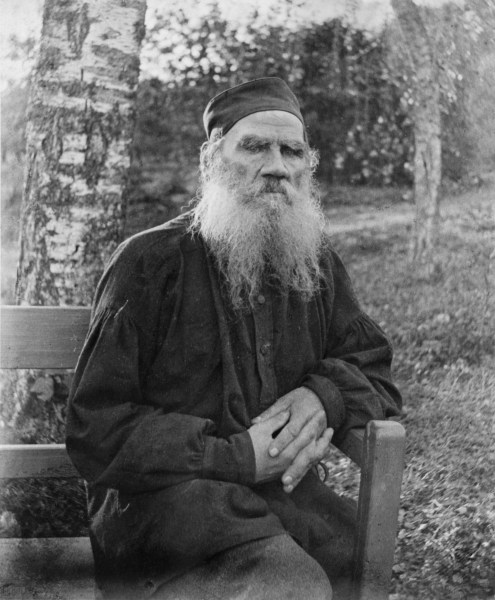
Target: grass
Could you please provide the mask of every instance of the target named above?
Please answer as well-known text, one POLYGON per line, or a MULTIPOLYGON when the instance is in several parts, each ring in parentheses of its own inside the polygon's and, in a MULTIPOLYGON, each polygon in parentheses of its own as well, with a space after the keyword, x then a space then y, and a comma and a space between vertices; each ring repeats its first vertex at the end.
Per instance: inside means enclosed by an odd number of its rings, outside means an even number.
POLYGON ((394 371, 404 397, 403 423, 407 431, 407 452, 396 557, 391 600, 407 600, 419 598, 449 600, 472 600, 493 598, 495 593, 495 370, 493 366, 495 351, 495 270, 494 266, 495 230, 493 188, 452 199, 438 243, 437 253, 442 268, 435 281, 425 281, 406 263, 408 227, 386 228, 336 235, 334 241, 348 266, 364 308, 385 327, 396 349, 394 371))
POLYGON ((407 463, 403 487, 403 495, 394 583, 394 590, 400 599, 419 598, 464 599, 489 598, 495 592, 495 478, 494 425, 495 373, 487 364, 473 366, 467 370, 454 366, 445 370, 443 376, 437 377, 434 385, 424 382, 405 386, 406 400, 406 413, 404 424, 408 432, 407 463))
MULTIPOLYGON (((408 225, 395 223, 388 227, 385 219, 381 227, 335 233, 334 243, 347 265, 364 308, 386 329, 395 347, 394 375, 404 397, 403 422, 407 430, 407 463, 404 478, 397 549, 390 600, 434 599, 443 600, 486 600, 495 596, 495 374, 493 367, 495 350, 495 273, 493 252, 495 247, 494 188, 487 187, 445 200, 445 218, 437 247, 441 270, 433 281, 422 279, 407 262, 408 225)), ((46 535, 81 534, 85 527, 82 488, 62 488, 62 504, 40 501, 49 523, 46 535), (67 509, 74 515, 71 532, 67 526, 67 509)), ((13 532, 12 517, 24 535, 29 535, 33 526, 32 515, 38 512, 31 508, 24 513, 17 508, 27 495, 15 484, 12 492, 0 494, 1 530, 13 532)), ((332 472, 341 483, 341 491, 356 492, 356 472, 338 459, 332 472)), ((399 213, 405 205, 396 199, 373 192, 367 195, 360 212, 388 207, 395 201, 399 213)), ((340 191, 329 210, 334 217, 338 214, 344 192, 340 191)), ((359 204, 354 192, 347 197, 353 206, 359 204)), ((342 205, 344 216, 349 215, 349 205, 342 205)))

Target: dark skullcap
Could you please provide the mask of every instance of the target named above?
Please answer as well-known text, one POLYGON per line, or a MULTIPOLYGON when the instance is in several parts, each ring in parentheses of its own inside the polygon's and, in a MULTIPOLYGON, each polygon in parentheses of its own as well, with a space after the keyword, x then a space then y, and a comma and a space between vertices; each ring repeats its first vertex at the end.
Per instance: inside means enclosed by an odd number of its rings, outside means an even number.
POLYGON ((219 128, 224 135, 241 119, 251 114, 264 111, 271 111, 275 110, 288 112, 296 116, 305 127, 297 98, 283 80, 273 77, 252 80, 224 91, 210 100, 203 114, 203 121, 208 139, 214 129, 219 128))

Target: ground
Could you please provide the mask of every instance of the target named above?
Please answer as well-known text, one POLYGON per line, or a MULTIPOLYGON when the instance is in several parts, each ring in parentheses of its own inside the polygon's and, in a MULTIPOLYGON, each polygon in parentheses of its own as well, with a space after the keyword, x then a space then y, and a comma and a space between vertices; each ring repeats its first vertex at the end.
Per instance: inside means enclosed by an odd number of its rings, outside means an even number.
MULTIPOLYGON (((495 597, 495 381, 493 333, 495 326, 495 187, 488 185, 482 189, 444 198, 442 213, 442 228, 437 253, 441 268, 434 281, 423 280, 407 262, 407 239, 414 213, 412 205, 396 203, 370 196, 369 202, 353 207, 353 198, 348 198, 344 205, 334 204, 328 211, 335 244, 348 266, 363 306, 386 329, 395 347, 394 369, 397 382, 404 396, 403 422, 407 432, 407 455, 403 486, 399 531, 391 599, 477 600, 495 597)), ((338 461, 336 473, 352 491, 353 475, 344 469, 344 461, 338 461)))
MULTIPOLYGON (((483 188, 445 196, 442 205, 442 228, 437 248, 440 269, 432 280, 424 280, 407 261, 407 247, 414 211, 409 199, 398 190, 332 189, 325 204, 335 245, 347 264, 363 307, 384 327, 395 347, 394 374, 404 397, 403 423, 407 431, 407 456, 391 600, 486 600, 495 598, 495 375, 494 363, 495 297, 495 184, 488 182, 483 188)), ((67 535, 85 530, 83 490, 66 484, 44 490, 44 496, 33 481, 30 488, 11 487, 0 492, 0 535, 67 535), (68 511, 78 516, 71 523, 66 516, 68 511), (56 493, 58 501, 50 500, 56 493)), ((335 454, 331 467, 331 476, 342 493, 356 494, 357 472, 335 454)))

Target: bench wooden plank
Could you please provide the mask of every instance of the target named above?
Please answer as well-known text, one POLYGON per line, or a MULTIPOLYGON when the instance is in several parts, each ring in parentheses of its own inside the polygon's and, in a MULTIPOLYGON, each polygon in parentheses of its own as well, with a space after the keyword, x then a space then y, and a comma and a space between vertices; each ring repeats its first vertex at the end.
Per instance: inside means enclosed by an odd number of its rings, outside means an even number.
MULTIPOLYGON (((64 444, 14 444, 10 445, 0 445, 0 479, 7 478, 48 477, 52 478, 59 477, 79 477, 67 454, 64 444)), ((349 432, 340 448, 347 456, 360 466, 362 462, 363 441, 365 429, 354 429, 349 432)))
POLYGON ((80 477, 68 456, 64 444, 27 444, 25 445, 0 445, 0 479, 7 478, 16 478, 39 477, 43 478, 66 477, 80 477))
POLYGON ((1 337, 0 350, 0 368, 19 369, 24 368, 51 369, 70 369, 75 367, 79 355, 88 330, 90 315, 90 309, 85 307, 68 308, 54 307, 41 307, 9 306, 0 308, 1 337))
POLYGON ((363 452, 363 446, 365 434, 365 428, 356 428, 350 430, 341 444, 340 443, 339 449, 355 463, 359 466, 362 466, 363 452))
POLYGON ((0 539, 0 598, 8 600, 95 600, 95 591, 93 561, 89 538, 85 537, 70 538, 0 539))
POLYGON ((358 600, 388 600, 388 588, 392 574, 403 468, 405 459, 405 430, 400 423, 392 421, 370 421, 367 426, 363 453, 358 510, 358 523, 356 545, 354 579, 357 583, 354 597, 358 600))

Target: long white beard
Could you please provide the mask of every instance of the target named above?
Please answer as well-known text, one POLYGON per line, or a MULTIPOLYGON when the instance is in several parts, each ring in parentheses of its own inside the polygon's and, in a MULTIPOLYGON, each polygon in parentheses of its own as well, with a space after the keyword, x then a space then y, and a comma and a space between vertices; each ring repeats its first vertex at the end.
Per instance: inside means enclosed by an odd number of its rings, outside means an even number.
POLYGON ((193 211, 194 215, 191 230, 201 234, 214 255, 225 280, 233 307, 237 309, 246 308, 260 291, 264 283, 275 285, 281 290, 298 292, 307 300, 314 294, 319 286, 320 269, 319 262, 324 226, 324 217, 308 172, 303 191, 299 192, 291 184, 274 181, 256 186, 246 186, 241 176, 222 164, 213 168, 203 182, 200 199, 193 211))

